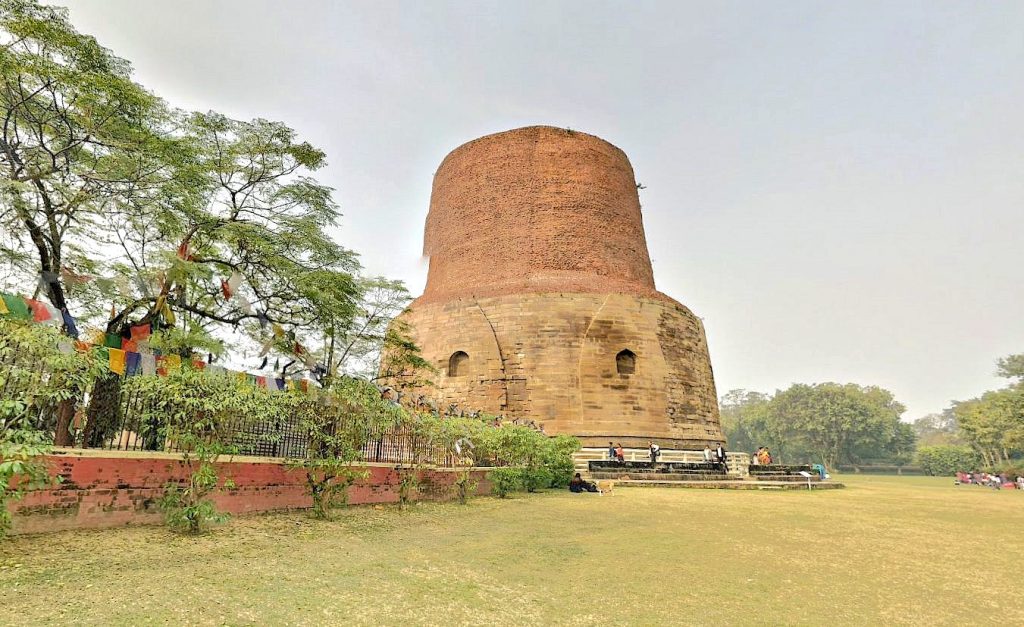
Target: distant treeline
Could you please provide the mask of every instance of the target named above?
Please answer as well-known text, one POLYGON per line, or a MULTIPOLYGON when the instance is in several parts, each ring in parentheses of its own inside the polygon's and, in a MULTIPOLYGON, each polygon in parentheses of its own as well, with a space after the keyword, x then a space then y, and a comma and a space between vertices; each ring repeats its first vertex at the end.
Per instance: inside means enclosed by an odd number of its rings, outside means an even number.
POLYGON ((768 394, 745 390, 731 390, 720 399, 722 424, 731 449, 753 451, 762 446, 768 446, 776 460, 788 462, 817 461, 831 468, 888 469, 894 472, 911 464, 930 474, 947 474, 980 468, 1009 469, 1023 465, 1024 449, 1024 353, 998 360, 998 374, 1012 381, 1007 387, 987 392, 977 398, 955 402, 940 414, 930 414, 910 423, 899 420, 905 409, 888 390, 879 387, 837 383, 799 384, 768 394))

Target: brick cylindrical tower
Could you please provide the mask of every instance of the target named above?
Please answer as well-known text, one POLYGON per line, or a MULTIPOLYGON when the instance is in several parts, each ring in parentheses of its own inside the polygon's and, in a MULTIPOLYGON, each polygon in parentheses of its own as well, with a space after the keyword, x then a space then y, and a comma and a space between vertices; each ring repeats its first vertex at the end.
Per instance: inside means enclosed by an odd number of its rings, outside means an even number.
POLYGON ((439 368, 434 387, 425 392, 447 403, 543 424, 546 432, 579 435, 586 445, 603 445, 611 440, 636 447, 653 438, 664 446, 684 448, 722 440, 713 377, 702 324, 688 309, 655 289, 633 171, 626 155, 608 142, 584 133, 543 126, 518 129, 473 140, 449 153, 436 173, 423 246, 430 263, 425 291, 405 315, 424 356, 439 368))

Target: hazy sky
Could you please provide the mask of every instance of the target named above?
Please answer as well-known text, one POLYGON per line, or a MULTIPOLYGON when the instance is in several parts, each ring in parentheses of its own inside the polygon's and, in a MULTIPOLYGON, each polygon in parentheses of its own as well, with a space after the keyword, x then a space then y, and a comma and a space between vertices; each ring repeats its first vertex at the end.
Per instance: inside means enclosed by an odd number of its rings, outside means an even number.
POLYGON ((318 176, 333 187, 345 216, 338 238, 359 252, 368 271, 403 279, 418 294, 426 277, 420 244, 433 173, 448 151, 477 136, 532 124, 551 124, 595 134, 624 149, 636 170, 657 286, 705 319, 719 393, 739 387, 769 392, 796 382, 838 381, 880 385, 893 391, 912 419, 1005 383, 994 376, 994 359, 1024 347, 1024 2, 796 2, 350 2, 73 0, 68 2, 75 25, 135 64, 137 79, 176 106, 282 120, 329 154, 329 166, 318 176))

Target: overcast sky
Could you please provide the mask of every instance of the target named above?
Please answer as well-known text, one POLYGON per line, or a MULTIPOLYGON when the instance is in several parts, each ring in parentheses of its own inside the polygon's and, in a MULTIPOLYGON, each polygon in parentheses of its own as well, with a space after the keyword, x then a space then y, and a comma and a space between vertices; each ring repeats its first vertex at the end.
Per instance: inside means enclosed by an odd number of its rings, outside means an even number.
POLYGON ((625 150, 636 172, 657 286, 704 318, 719 394, 739 387, 770 392, 794 382, 840 381, 882 385, 908 406, 908 420, 1005 383, 994 376, 994 360, 1024 346, 1024 2, 762 2, 350 2, 69 0, 73 23, 134 64, 137 80, 176 106, 285 121, 329 155, 329 165, 318 176, 333 187, 345 217, 336 237, 360 253, 367 271, 404 279, 416 295, 426 279, 421 240, 434 170, 451 148, 484 134, 535 124, 562 126, 598 135, 625 150))

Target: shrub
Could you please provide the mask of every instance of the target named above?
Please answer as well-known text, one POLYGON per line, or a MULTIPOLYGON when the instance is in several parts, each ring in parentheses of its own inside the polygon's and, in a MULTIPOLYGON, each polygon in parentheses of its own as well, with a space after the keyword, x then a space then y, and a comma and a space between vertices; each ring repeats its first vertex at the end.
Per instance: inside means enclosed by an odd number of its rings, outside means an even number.
POLYGON ((941 445, 920 447, 917 452, 916 459, 918 465, 929 475, 941 475, 946 476, 953 475, 959 471, 970 471, 977 468, 981 460, 977 452, 967 446, 941 445))
MULTIPOLYGON (((222 523, 228 519, 228 514, 218 512, 208 496, 218 486, 219 478, 216 472, 215 461, 224 449, 219 444, 210 445, 199 441, 190 453, 185 455, 191 471, 186 485, 168 484, 165 488, 164 495, 160 502, 160 506, 165 515, 165 521, 172 529, 192 534, 202 533, 210 524, 222 523)), ((234 487, 233 482, 229 480, 224 482, 225 489, 234 487)))
POLYGON ((521 469, 509 467, 500 467, 490 471, 488 475, 492 483, 494 493, 501 498, 507 498, 508 495, 520 489, 523 483, 521 469))
POLYGON ((475 494, 478 483, 478 481, 474 479, 469 470, 463 470, 458 475, 454 484, 454 489, 460 504, 466 505, 469 499, 475 494))
POLYGON ((546 466, 536 466, 534 467, 526 468, 522 470, 522 482, 527 492, 535 492, 540 489, 544 489, 552 487, 553 474, 546 466))
POLYGON ((0 318, 0 389, 5 393, 0 403, 0 538, 5 535, 12 522, 7 502, 22 498, 28 491, 50 483, 49 467, 41 458, 49 451, 54 430, 66 429, 76 402, 98 373, 104 368, 91 352, 80 352, 73 349, 70 340, 51 327, 0 318))
POLYGON ((418 468, 412 467, 399 467, 398 470, 400 476, 398 497, 399 509, 403 509, 410 503, 415 492, 418 488, 421 482, 420 474, 418 468))
POLYGON ((578 439, 572 436, 560 435, 549 438, 544 462, 551 474, 550 488, 563 488, 568 486, 575 472, 573 459, 572 455, 580 449, 580 443, 578 439))
POLYGON ((356 480, 367 478, 368 472, 353 467, 360 459, 362 449, 374 427, 393 424, 401 418, 401 410, 381 399, 379 391, 368 383, 352 379, 340 379, 335 381, 330 389, 322 391, 315 397, 308 394, 291 393, 273 396, 286 406, 289 414, 298 417, 301 430, 308 442, 305 457, 289 461, 290 467, 304 470, 306 474, 307 492, 313 500, 312 515, 317 518, 328 519, 333 506, 347 503, 348 489, 356 480))

